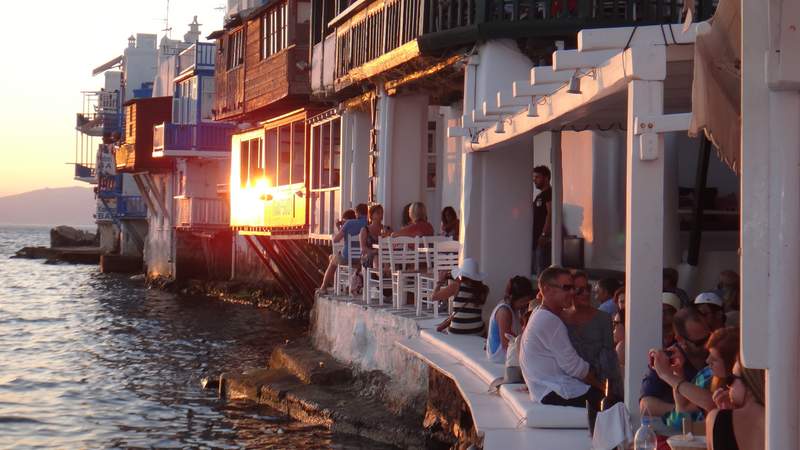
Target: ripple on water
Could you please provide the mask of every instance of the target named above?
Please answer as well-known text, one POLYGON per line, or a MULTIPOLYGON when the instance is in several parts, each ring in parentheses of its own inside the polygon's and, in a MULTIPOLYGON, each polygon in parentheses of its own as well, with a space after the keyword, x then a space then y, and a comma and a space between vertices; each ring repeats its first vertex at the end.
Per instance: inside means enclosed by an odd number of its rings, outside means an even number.
POLYGON ((145 290, 142 284, 125 277, 100 274, 91 266, 45 265, 38 261, 5 258, 23 246, 48 244, 48 229, 0 228, 0 413, 0 448, 282 448, 386 448, 370 442, 334 435, 328 430, 305 426, 288 420, 279 411, 219 402, 214 391, 202 391, 199 381, 202 376, 217 375, 222 368, 230 371, 263 364, 273 346, 298 336, 302 327, 262 310, 199 298, 181 299, 159 291, 145 290), (279 426, 285 434, 276 433, 279 426))

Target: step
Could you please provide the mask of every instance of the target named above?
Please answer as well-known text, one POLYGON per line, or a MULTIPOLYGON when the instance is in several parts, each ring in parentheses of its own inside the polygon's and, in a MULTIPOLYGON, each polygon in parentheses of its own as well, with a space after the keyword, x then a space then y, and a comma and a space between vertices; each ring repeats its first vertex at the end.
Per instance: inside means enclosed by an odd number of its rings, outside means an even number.
POLYGON ((310 339, 304 339, 276 348, 272 353, 268 364, 271 369, 285 369, 305 384, 330 385, 349 382, 353 377, 352 369, 336 360, 327 353, 314 349, 310 339))

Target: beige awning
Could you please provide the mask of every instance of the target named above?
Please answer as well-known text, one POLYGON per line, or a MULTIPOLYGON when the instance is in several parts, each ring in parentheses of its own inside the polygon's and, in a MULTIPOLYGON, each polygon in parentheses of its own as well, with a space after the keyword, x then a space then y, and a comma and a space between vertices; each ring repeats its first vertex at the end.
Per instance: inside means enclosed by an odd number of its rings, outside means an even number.
POLYGON ((692 88, 692 119, 689 131, 690 136, 697 136, 703 131, 716 149, 720 158, 738 174, 739 170, 741 132, 740 128, 741 120, 740 92, 741 86, 741 37, 740 0, 721 0, 712 19, 710 30, 705 33, 698 33, 695 44, 694 67, 694 76, 692 88))
POLYGON ((111 60, 95 68, 92 72, 92 76, 95 76, 121 64, 123 57, 121 56, 117 56, 111 60))

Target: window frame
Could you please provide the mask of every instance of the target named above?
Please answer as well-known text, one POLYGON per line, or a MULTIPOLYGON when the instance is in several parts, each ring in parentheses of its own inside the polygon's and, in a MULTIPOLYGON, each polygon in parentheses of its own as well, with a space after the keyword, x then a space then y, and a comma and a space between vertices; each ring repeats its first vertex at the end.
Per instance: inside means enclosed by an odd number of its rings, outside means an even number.
POLYGON ((275 55, 288 48, 289 20, 289 1, 282 1, 264 13, 259 19, 260 27, 260 59, 265 60, 275 55))
POLYGON ((238 68, 244 63, 244 28, 240 28, 231 32, 228 37, 226 61, 226 67, 228 71, 238 68))
POLYGON ((334 116, 311 124, 311 151, 310 157, 312 161, 311 176, 311 190, 324 190, 341 189, 341 167, 342 161, 341 116, 334 116), (327 130, 327 136, 322 135, 327 130))

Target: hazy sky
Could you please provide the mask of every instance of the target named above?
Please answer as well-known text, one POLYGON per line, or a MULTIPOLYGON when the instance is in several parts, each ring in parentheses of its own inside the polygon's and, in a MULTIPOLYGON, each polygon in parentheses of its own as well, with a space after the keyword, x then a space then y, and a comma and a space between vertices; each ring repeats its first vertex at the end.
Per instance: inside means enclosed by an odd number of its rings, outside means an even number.
MULTIPOLYGON (((91 69, 122 53, 131 33, 158 33, 159 39, 164 34, 167 0, 49 0, 31 1, 13 0, 1 2, 0 27, 5 32, 7 42, 0 65, 0 196, 46 187, 85 186, 90 185, 73 181, 73 166, 65 164, 74 160, 75 136, 75 115, 82 107, 80 90, 98 90, 103 82, 102 75, 92 78, 91 69)), ((194 14, 198 16, 203 37, 221 27, 223 11, 214 9, 226 4, 226 0, 171 0, 169 17, 173 38, 182 38, 194 14)))

